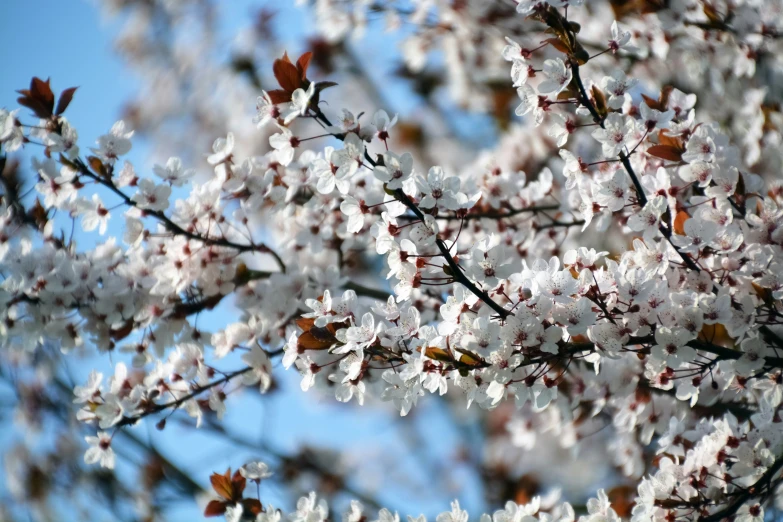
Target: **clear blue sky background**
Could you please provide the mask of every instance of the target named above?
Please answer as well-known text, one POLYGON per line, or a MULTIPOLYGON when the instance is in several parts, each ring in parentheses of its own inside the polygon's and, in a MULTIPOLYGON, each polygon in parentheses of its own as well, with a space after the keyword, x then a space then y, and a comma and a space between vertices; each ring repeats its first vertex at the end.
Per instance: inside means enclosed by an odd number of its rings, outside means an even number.
MULTIPOLYGON (((51 77, 54 92, 73 86, 80 87, 67 113, 69 120, 78 128, 82 150, 94 144, 95 138, 106 132, 120 115, 123 102, 137 89, 137 80, 111 50, 112 34, 119 29, 119 23, 102 19, 95 5, 84 0, 3 0, 0 4, 0 34, 3 38, 2 56, 3 72, 0 76, 0 107, 17 108, 15 90, 26 88, 32 76, 51 77)), ((476 510, 482 508, 480 490, 471 479, 447 469, 438 477, 424 475, 408 453, 403 441, 416 431, 425 435, 423 444, 440 459, 450 455, 459 440, 459 436, 445 407, 436 400, 424 400, 415 418, 401 420, 386 408, 379 409, 346 407, 331 399, 319 400, 312 392, 306 396, 298 389, 298 376, 280 369, 282 391, 262 399, 250 392, 232 399, 225 425, 250 440, 260 440, 284 452, 293 452, 302 444, 334 447, 349 452, 363 452, 369 449, 393 453, 423 486, 431 480, 437 483, 447 476, 461 486, 461 501, 476 510)), ((257 452, 223 443, 207 434, 179 427, 172 421, 163 433, 156 432, 151 422, 134 429, 141 438, 151 437, 163 453, 206 486, 209 472, 237 467, 245 461, 262 456, 257 452)), ((380 490, 379 498, 389 506, 414 515, 423 512, 431 517, 441 509, 448 507, 448 498, 432 496, 424 487, 421 495, 403 498, 390 482, 375 484, 380 490)), ((71 370, 77 380, 84 380, 91 367, 99 366, 108 376, 112 373, 110 359, 102 357, 83 361, 71 361, 71 370)), ((192 521, 201 518, 196 504, 183 504, 169 511, 169 520, 192 521)), ((228 18, 226 30, 244 23, 242 18, 250 12, 248 7, 262 2, 230 2, 235 18, 228 18)), ((280 496, 281 488, 272 482, 261 499, 289 509, 293 507, 280 496)), ((145 164, 148 148, 141 139, 134 139, 134 148, 128 158, 138 165, 145 164)), ((0 435, 0 450, 4 453, 14 441, 26 435, 14 430, 3 429, 0 435)), ((213 315, 216 325, 236 317, 236 312, 226 306, 213 315)), ((301 17, 290 6, 283 8, 275 1, 273 5, 282 9, 286 17, 301 17)), ((115 214, 111 231, 117 235, 122 220, 115 214)), ((240 363, 234 360, 224 362, 223 369, 236 369, 240 363)), ((5 478, 0 474, 0 493, 5 496, 5 478)), ((39 151, 32 150, 21 158, 26 162, 39 151)), ((75 514, 63 513, 64 520, 77 520, 75 514)), ((29 111, 23 108, 21 114, 29 117, 29 111)))

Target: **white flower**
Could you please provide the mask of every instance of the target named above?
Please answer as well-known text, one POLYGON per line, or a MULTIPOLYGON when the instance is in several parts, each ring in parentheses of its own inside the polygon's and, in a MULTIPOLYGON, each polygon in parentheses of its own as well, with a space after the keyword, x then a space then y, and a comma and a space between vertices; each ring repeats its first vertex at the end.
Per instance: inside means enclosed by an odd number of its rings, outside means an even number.
POLYGON ((82 228, 87 232, 98 229, 100 235, 105 234, 110 214, 101 201, 97 194, 93 194, 91 200, 81 199, 77 200, 77 205, 82 216, 82 228))
POLYGON ((292 100, 290 104, 290 112, 285 116, 284 121, 285 125, 289 124, 296 118, 305 114, 315 93, 316 82, 311 82, 307 89, 297 88, 292 94, 292 100))
POLYGON ((0 143, 2 143, 4 151, 11 152, 18 150, 23 145, 24 137, 21 127, 16 125, 16 116, 19 110, 8 111, 4 108, 0 108, 0 143))
POLYGON ((635 124, 632 118, 615 113, 611 113, 604 121, 604 128, 600 128, 593 131, 592 136, 602 144, 602 149, 603 155, 607 158, 614 158, 623 150, 635 129, 635 124))
POLYGON ((627 31, 621 31, 618 26, 616 19, 611 26, 611 38, 609 41, 609 47, 614 54, 620 49, 624 47, 628 50, 636 49, 627 45, 631 38, 631 33, 627 31))
POLYGON ((526 16, 533 12, 535 8, 543 4, 544 4, 543 0, 520 0, 517 3, 516 11, 519 13, 526 16))
POLYGON ((225 138, 217 138, 213 144, 213 153, 207 157, 208 162, 212 165, 216 166, 221 164, 230 159, 233 153, 235 142, 233 133, 229 132, 225 138))
POLYGON ((372 124, 376 130, 377 138, 385 142, 389 139, 389 130, 396 125, 398 118, 397 113, 390 121, 388 114, 383 110, 379 110, 373 115, 372 124))
POLYGON ((607 102, 608 106, 613 109, 621 109, 625 101, 625 96, 639 81, 634 78, 627 78, 623 70, 617 69, 612 72, 611 76, 605 76, 602 81, 604 90, 609 94, 609 98, 607 102))
POLYGON ((506 37, 507 44, 502 51, 502 55, 505 60, 512 63, 510 74, 513 87, 518 87, 526 83, 530 75, 531 67, 526 63, 525 52, 518 43, 506 37))
POLYGON ((281 115, 279 107, 273 103, 271 98, 266 91, 262 91, 262 96, 257 97, 256 108, 257 113, 253 120, 256 125, 260 129, 267 125, 270 121, 276 121, 281 115))
POLYGON ((426 214, 424 223, 419 223, 412 227, 410 234, 410 239, 416 244, 421 247, 428 247, 434 244, 438 236, 439 228, 437 222, 433 216, 426 214))
POLYGON ((629 337, 617 324, 608 321, 604 321, 592 326, 588 331, 588 337, 594 343, 596 347, 611 354, 617 354, 628 341, 629 337))
POLYGON ((84 403, 93 400, 95 397, 100 395, 100 385, 104 375, 94 370, 90 372, 87 383, 83 386, 75 385, 74 392, 75 397, 73 400, 74 403, 84 403))
POLYGON ((331 314, 332 300, 330 290, 325 290, 323 296, 318 299, 306 299, 305 304, 314 311, 310 313, 303 314, 302 317, 307 318, 316 318, 315 325, 322 327, 328 324, 331 314))
POLYGON ((717 148, 715 141, 714 131, 708 125, 700 125, 690 137, 686 144, 686 151, 682 155, 682 160, 688 163, 701 162, 710 163, 714 161, 717 148))
POLYGON ((577 300, 569 302, 565 305, 556 307, 553 315, 556 321, 567 329, 568 333, 573 336, 586 333, 589 326, 595 323, 597 315, 592 309, 591 302, 585 298, 581 298, 577 300))
POLYGON ((719 200, 726 200, 734 195, 739 179, 739 173, 736 167, 732 167, 728 169, 720 169, 713 174, 712 179, 715 185, 705 189, 705 195, 710 198, 715 198, 719 200))
POLYGON ((570 190, 577 187, 579 181, 587 170, 587 167, 581 158, 575 156, 567 150, 562 149, 558 152, 564 162, 563 174, 566 178, 565 188, 570 190))
POLYGON ((340 170, 339 166, 332 162, 332 158, 335 150, 331 147, 324 148, 324 157, 315 159, 310 166, 310 171, 317 180, 316 187, 319 192, 323 194, 331 194, 336 187, 341 194, 347 194, 350 188, 349 178, 351 174, 350 169, 344 169, 340 170))
POLYGON ((218 391, 214 388, 212 388, 209 395, 208 404, 210 409, 216 413, 217 419, 221 421, 226 411, 225 401, 225 396, 222 391, 218 391))
POLYGON ((402 189, 404 183, 411 175, 413 171, 413 159, 411 153, 404 153, 401 157, 391 152, 386 152, 383 157, 384 160, 383 165, 379 165, 374 168, 373 172, 376 178, 385 183, 387 188, 390 190, 402 189))
POLYGON ((297 502, 296 511, 289 516, 290 522, 325 522, 328 517, 328 503, 323 499, 318 500, 315 493, 311 492, 307 497, 301 497, 297 502))
POLYGON ((33 165, 37 171, 40 178, 40 182, 36 184, 35 188, 44 198, 43 202, 45 207, 64 207, 76 198, 77 192, 72 182, 76 174, 71 168, 64 166, 58 172, 56 163, 51 159, 41 162, 34 158, 33 165))
POLYGON ((260 389, 261 393, 265 393, 269 388, 271 384, 271 379, 272 365, 266 352, 255 344, 250 351, 242 355, 242 361, 246 363, 249 367, 253 368, 252 372, 244 374, 243 378, 244 384, 251 384, 260 383, 260 389))
POLYGON ((755 372, 764 367, 765 363, 765 358, 766 346, 763 340, 758 337, 750 337, 742 342, 741 346, 743 353, 741 357, 735 362, 735 371, 740 375, 747 376, 751 375, 755 372))
POLYGON ((349 510, 343 514, 342 522, 361 522, 364 518, 363 509, 364 511, 364 507, 359 501, 355 500, 351 500, 349 510))
POLYGON ((329 376, 330 381, 337 383, 334 390, 336 400, 346 403, 355 397, 358 404, 363 405, 364 403, 365 391, 365 383, 360 380, 353 379, 348 375, 342 377, 336 373, 329 376))
POLYGON ((538 126, 543 122, 544 116, 544 111, 539 102, 539 95, 533 88, 526 84, 524 84, 517 89, 517 93, 521 100, 520 104, 515 110, 515 114, 518 116, 526 115, 532 111, 533 113, 535 125, 538 126))
POLYGON ((757 503, 745 503, 739 509, 735 518, 735 522, 764 522, 765 519, 763 507, 757 503))
POLYGON ((461 509, 458 501, 456 500, 451 503, 451 512, 443 512, 439 514, 436 518, 436 522, 468 522, 468 515, 467 511, 461 509))
POLYGON ((350 351, 365 348, 372 344, 376 338, 375 320, 373 314, 368 312, 362 316, 361 325, 349 327, 345 335, 348 343, 338 348, 333 352, 339 354, 346 353, 350 351))
POLYGON ((619 170, 614 172, 611 179, 599 183, 597 192, 594 189, 594 195, 596 202, 614 212, 621 210, 627 202, 629 196, 628 177, 625 171, 619 170))
POLYGON ((566 89, 571 81, 572 77, 572 72, 570 68, 566 66, 562 59, 557 58, 555 59, 549 59, 544 62, 543 71, 547 78, 538 85, 538 91, 543 94, 551 94, 556 95, 566 89))
POLYGON ((648 201, 644 208, 629 217, 628 221, 628 225, 630 229, 636 232, 642 232, 645 241, 651 241, 657 234, 659 229, 661 216, 667 207, 666 197, 661 196, 658 196, 648 201))
POLYGON ((183 169, 181 159, 177 157, 172 157, 167 160, 165 167, 157 164, 153 166, 153 172, 165 181, 174 186, 183 186, 195 173, 195 169, 183 169))
POLYGON ((570 134, 571 134, 577 129, 577 125, 572 115, 563 115, 558 113, 552 114, 552 120, 548 131, 548 135, 556 139, 556 145, 559 147, 563 147, 566 143, 570 134))
POLYGON ((681 235, 675 234, 671 236, 672 242, 679 247, 682 252, 691 253, 697 253, 708 246, 716 236, 718 231, 718 226, 716 223, 697 218, 692 218, 685 221, 684 228, 685 235, 681 235))
POLYGON ((274 474, 266 463, 259 461, 254 461, 246 464, 239 469, 241 475, 250 480, 255 481, 260 481, 272 476, 274 474))
POLYGON ((335 177, 341 179, 347 179, 355 174, 359 166, 363 164, 365 149, 365 145, 362 139, 354 133, 348 133, 343 140, 343 149, 335 150, 331 155, 330 161, 338 168, 334 173, 335 177))
POLYGON ((95 436, 88 436, 84 438, 90 446, 85 453, 84 460, 86 464, 93 464, 98 463, 102 467, 113 469, 115 464, 115 454, 111 446, 112 438, 107 432, 101 431, 95 436))
POLYGON ((656 345, 652 349, 652 355, 662 361, 666 362, 669 367, 676 368, 681 364, 691 362, 696 358, 696 351, 686 344, 694 339, 694 335, 689 331, 683 328, 677 328, 673 329, 662 326, 656 329, 655 334, 656 345))
POLYGON ((270 145, 277 151, 280 164, 287 167, 293 160, 295 152, 295 148, 299 146, 299 140, 292 134, 291 130, 286 127, 278 125, 280 132, 272 135, 269 139, 270 145))
POLYGON ((404 380, 399 372, 391 370, 385 370, 382 375, 383 380, 386 381, 387 385, 380 398, 385 401, 392 401, 394 405, 400 412, 401 417, 407 415, 412 407, 417 403, 419 397, 424 393, 418 379, 414 379, 404 380))
POLYGON ((131 198, 138 208, 155 211, 163 211, 167 209, 169 205, 169 197, 171 193, 171 186, 162 184, 157 186, 151 179, 145 178, 138 183, 138 190, 131 198))
POLYGON ((510 264, 510 257, 507 253, 504 245, 498 245, 491 247, 489 240, 483 240, 476 245, 471 254, 472 260, 469 270, 469 274, 472 279, 485 283, 490 288, 497 286, 500 281, 509 277, 512 272, 510 264))
POLYGON ((670 109, 664 112, 649 108, 645 102, 639 105, 642 119, 642 123, 647 132, 651 132, 655 129, 668 129, 671 121, 674 116, 674 111, 670 109))
POLYGON ((454 176, 446 177, 441 167, 436 166, 429 169, 425 183, 420 177, 417 177, 416 182, 419 189, 424 195, 419 204, 421 208, 431 208, 437 205, 449 210, 456 210, 459 205, 456 196, 459 190, 460 182, 459 178, 454 176))
POLYGON ((91 148, 94 154, 107 163, 114 164, 119 157, 128 153, 131 149, 132 145, 130 139, 135 132, 125 130, 125 124, 122 120, 115 123, 109 133, 101 136, 97 139, 98 148, 91 148))
MULTIPOLYGON (((66 157, 72 160, 79 156, 78 135, 76 129, 71 126, 69 122, 61 118, 61 127, 59 132, 51 132, 46 135, 46 143, 51 153, 64 153, 66 157)), ((0 120, 2 119, 2 112, 0 109, 0 120)), ((2 129, 2 122, 0 121, 0 129, 2 129)), ((1 135, 0 141, 4 141, 1 135)))
POLYGON ((340 210, 349 218, 346 226, 347 232, 356 234, 360 232, 364 226, 364 219, 363 202, 360 202, 351 196, 346 196, 342 203, 340 205, 340 210))

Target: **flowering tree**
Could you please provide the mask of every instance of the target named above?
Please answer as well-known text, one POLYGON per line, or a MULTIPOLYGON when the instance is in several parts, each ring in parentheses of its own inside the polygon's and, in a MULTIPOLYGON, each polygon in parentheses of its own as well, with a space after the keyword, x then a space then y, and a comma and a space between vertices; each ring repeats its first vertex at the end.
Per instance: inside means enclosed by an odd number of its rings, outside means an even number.
MULTIPOLYGON (((517 452, 530 451, 543 433, 563 452, 605 427, 613 459, 600 465, 617 470, 609 485, 597 480, 587 502, 532 487, 504 493, 498 476, 486 477, 495 507, 481 521, 763 521, 783 507, 783 208, 781 133, 783 5, 779 2, 529 1, 438 1, 382 2, 315 0, 310 6, 323 35, 296 59, 286 54, 258 65, 250 54, 178 69, 182 78, 162 96, 186 91, 215 72, 246 87, 277 82, 258 96, 255 116, 215 140, 204 171, 198 143, 233 118, 231 96, 208 102, 226 119, 200 118, 205 103, 187 101, 162 113, 142 104, 86 148, 63 113, 80 98, 74 88, 55 94, 49 81, 34 78, 18 100, 24 108, 0 113, 3 191, 0 209, 0 331, 4 360, 22 403, 88 425, 83 462, 112 470, 123 444, 143 445, 132 428, 180 417, 218 431, 234 392, 243 388, 272 389, 278 369, 298 372, 303 392, 320 393, 367 408, 386 402, 405 417, 424 401, 451 401, 501 423, 486 444, 505 438, 517 452), (356 74, 357 58, 345 38, 372 28, 379 13, 399 36, 406 76, 430 102, 428 118, 445 122, 457 112, 489 115, 501 131, 494 148, 471 159, 458 151, 453 138, 433 139, 392 115, 371 72, 356 74), (114 375, 93 371, 87 381, 69 385, 50 370, 43 379, 79 407, 71 414, 55 393, 27 387, 10 368, 34 370, 87 350, 113 357, 114 375), (145 173, 122 158, 131 150, 134 126, 162 145, 166 120, 195 121, 190 148, 145 173), (223 326, 195 322, 226 300, 233 300, 242 314, 223 326), (13 155, 35 146, 34 178, 25 178, 13 155), (74 227, 96 237, 87 249, 73 239, 74 227), (122 238, 106 237, 110 220, 124 222, 122 238), (426 66, 441 52, 443 69, 433 79, 426 66), (329 62, 338 58, 349 62, 353 77, 329 62)), ((315 522, 336 517, 318 491, 304 495, 288 515, 274 508, 248 481, 258 484, 275 471, 261 461, 210 476, 214 494, 204 514, 237 520, 315 522)), ((171 2, 129 2, 122 8, 164 19, 170 35, 191 27, 192 17, 209 20, 208 9, 171 2)), ((342 519, 397 521, 400 515, 365 497, 351 503, 342 519)), ((200 486, 170 463, 160 460, 160 473, 191 496, 200 486)), ((133 59, 148 68, 182 59, 163 44, 133 59)), ((437 522, 464 522, 469 518, 456 499, 437 522)), ((290 458, 289 463, 328 476, 328 467, 290 458)), ((133 25, 123 38, 146 38, 144 28, 133 25)))

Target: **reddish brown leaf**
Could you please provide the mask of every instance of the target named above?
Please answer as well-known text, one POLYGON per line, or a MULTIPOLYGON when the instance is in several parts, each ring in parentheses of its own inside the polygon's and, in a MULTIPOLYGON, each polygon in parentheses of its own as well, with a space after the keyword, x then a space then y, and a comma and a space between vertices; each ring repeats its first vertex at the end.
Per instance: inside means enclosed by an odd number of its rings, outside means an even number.
POLYGON ((441 348, 433 347, 427 347, 425 350, 425 355, 430 358, 435 360, 442 361, 451 361, 452 359, 449 353, 445 350, 441 348))
POLYGON ((328 81, 317 82, 317 86, 316 91, 320 92, 328 88, 333 87, 338 85, 336 82, 328 81))
POLYGON ((211 517, 223 515, 225 512, 227 507, 226 504, 217 500, 211 500, 206 507, 204 514, 205 517, 211 517))
POLYGON ((736 196, 743 197, 746 193, 746 188, 744 180, 744 176, 740 174, 738 178, 738 182, 735 191, 734 195, 736 196))
POLYGON ((301 86, 301 80, 297 68, 291 63, 282 59, 276 59, 273 65, 273 72, 275 77, 280 85, 289 95, 289 102, 290 100, 290 95, 295 90, 301 86))
POLYGON ((262 505, 260 501, 256 499, 249 498, 242 501, 243 508, 243 512, 250 513, 254 515, 259 515, 262 511, 262 505))
POLYGON ((685 222, 690 218, 690 214, 683 210, 678 211, 674 221, 673 228, 674 232, 679 235, 685 235, 684 226, 685 222))
POLYGON ((34 205, 28 210, 28 214, 34 221, 39 229, 43 230, 48 220, 48 211, 43 206, 37 197, 34 205))
POLYGON ((755 283, 751 282, 751 285, 755 293, 763 302, 769 306, 774 306, 774 300, 771 289, 762 287, 755 283))
POLYGON ((75 163, 71 161, 67 158, 61 153, 59 155, 59 162, 63 165, 70 167, 73 170, 78 172, 79 168, 75 163))
POLYGON ((628 15, 641 10, 641 2, 638 0, 610 0, 610 5, 614 13, 616 19, 619 20, 628 15))
POLYGON ((642 94, 644 100, 648 107, 664 112, 668 104, 668 100, 669 96, 673 89, 673 86, 664 86, 661 91, 660 96, 656 99, 649 96, 642 94))
POLYGON ((682 142, 679 137, 675 136, 670 136, 662 130, 658 134, 658 140, 660 145, 667 145, 678 149, 684 152, 685 150, 682 142))
POLYGON ((72 87, 65 90, 61 92, 60 97, 58 101, 56 110, 54 115, 60 115, 65 112, 65 111, 71 102, 75 92, 79 87, 72 87))
POLYGON ((641 94, 641 95, 645 102, 647 106, 653 109, 660 110, 659 100, 656 99, 644 94, 641 94))
POLYGON ((306 332, 313 328, 315 322, 315 318, 307 318, 302 317, 295 319, 296 325, 301 329, 306 332))
POLYGON ((87 160, 92 170, 97 174, 102 177, 106 177, 106 170, 104 165, 100 159, 94 156, 88 156, 87 160))
POLYGON ((234 474, 231 480, 233 486, 234 500, 239 500, 242 496, 243 493, 246 486, 246 479, 241 473, 238 468, 234 474))
POLYGON ((127 337, 132 332, 134 324, 132 319, 127 321, 121 326, 117 328, 112 328, 109 333, 113 341, 117 341, 121 340, 127 337))
POLYGON ((483 361, 480 356, 470 351, 461 349, 456 350, 462 354, 458 361, 462 363, 469 366, 477 366, 482 365, 483 361))
POLYGON ((327 349, 333 345, 335 340, 328 341, 317 339, 309 330, 298 337, 297 344, 297 348, 305 350, 322 350, 327 349))
POLYGON ((667 8, 667 4, 665 2, 653 0, 637 0, 638 3, 641 3, 641 13, 646 14, 655 13, 667 8))
POLYGON ((276 89, 267 92, 273 104, 287 103, 291 101, 291 93, 281 89, 276 89))
POLYGON ((311 61, 313 54, 312 52, 307 52, 302 54, 297 61, 296 67, 302 81, 306 78, 307 70, 311 61))
POLYGON ((670 95, 673 92, 674 88, 672 85, 667 85, 662 88, 660 98, 659 96, 659 101, 661 109, 658 109, 662 112, 665 112, 667 108, 670 95))
POLYGON ((570 54, 571 50, 568 45, 567 45, 557 38, 549 38, 545 40, 547 42, 559 51, 565 54, 570 54))
POLYGON ((350 327, 351 326, 350 322, 346 320, 347 321, 329 323, 326 327, 334 336, 338 330, 350 327))
POLYGON ((636 490, 630 486, 618 486, 608 491, 607 496, 609 497, 612 507, 619 516, 622 517, 627 518, 631 516, 631 512, 634 505, 634 498, 636 490))
POLYGON ((45 108, 36 100, 32 98, 26 97, 20 97, 16 100, 20 105, 24 106, 32 110, 35 115, 39 118, 44 119, 48 118, 49 116, 46 112, 45 108))
POLYGON ((229 477, 228 471, 225 475, 217 473, 213 473, 210 477, 210 481, 215 492, 226 500, 232 500, 234 491, 233 483, 229 477))
POLYGON ((52 109, 54 105, 54 94, 50 86, 50 78, 44 81, 39 78, 35 77, 32 79, 30 91, 33 95, 50 105, 52 109))
POLYGON ((332 344, 337 341, 334 335, 333 328, 325 327, 312 327, 309 332, 316 340, 332 344))
POLYGON ((717 27, 722 27, 725 23, 719 12, 711 5, 704 3, 702 7, 704 13, 712 24, 717 27))
POLYGON ((19 162, 14 160, 8 162, 7 157, 4 155, 0 157, 0 177, 2 177, 2 184, 4 185, 7 197, 14 201, 18 201, 18 196, 21 183, 19 176, 19 162), (6 170, 6 164, 8 167, 6 170))
POLYGON ((31 109, 40 118, 46 119, 52 116, 52 112, 54 108, 54 95, 49 85, 50 80, 43 81, 35 76, 31 82, 30 89, 16 91, 23 96, 16 100, 22 105, 31 109))
POLYGON ((577 40, 573 46, 573 50, 571 56, 576 60, 579 65, 584 65, 590 59, 590 55, 584 47, 577 40))
POLYGON ((735 348, 736 344, 724 325, 719 323, 708 325, 704 325, 701 330, 699 337, 703 339, 709 339, 710 344, 714 344, 728 348, 735 348))
POLYGON ((606 98, 604 94, 601 90, 597 85, 593 85, 591 91, 593 99, 595 103, 595 108, 598 113, 602 118, 606 116, 609 110, 607 104, 606 98))
POLYGON ((655 157, 656 157, 675 162, 680 162, 682 158, 682 151, 677 148, 667 145, 656 145, 647 149, 647 153, 655 157))

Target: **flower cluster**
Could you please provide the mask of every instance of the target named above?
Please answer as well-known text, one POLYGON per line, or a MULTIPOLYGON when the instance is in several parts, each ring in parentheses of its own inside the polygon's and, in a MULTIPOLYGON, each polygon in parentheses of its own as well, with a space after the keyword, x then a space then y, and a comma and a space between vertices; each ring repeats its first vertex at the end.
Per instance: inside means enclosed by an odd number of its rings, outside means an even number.
MULTIPOLYGON (((603 58, 665 56, 671 33, 686 39, 692 29, 727 32, 723 46, 757 52, 780 33, 762 22, 769 7, 747 7, 724 19, 705 7, 706 21, 674 8, 645 31, 616 22, 595 39, 607 41, 591 56, 585 31, 571 18, 581 2, 520 1, 517 16, 551 36, 533 50, 509 36, 490 57, 471 58, 499 69, 516 91, 522 123, 510 129, 494 149, 461 166, 420 161, 397 138, 398 118, 379 108, 365 117, 358 106, 345 108, 333 123, 319 102, 336 83, 309 78, 312 53, 276 59, 272 69, 280 88, 260 94, 254 124, 267 134, 268 153, 244 155, 232 131, 216 140, 206 158, 212 172, 196 186, 196 165, 174 156, 145 176, 127 160, 134 132, 120 120, 87 153, 64 115, 75 90, 62 91, 57 107, 49 83, 36 78, 20 100, 38 119, 24 124, 16 111, 0 110, 0 144, 4 155, 35 142, 45 147, 46 158, 34 160, 37 199, 30 203, 17 176, 4 175, 0 215, 0 343, 23 355, 55 340, 62 353, 89 348, 122 354, 109 378, 96 371, 73 391, 80 421, 94 426, 84 462, 115 466, 114 434, 146 417, 183 410, 200 425, 206 415, 222 419, 231 390, 252 386, 264 393, 273 386, 272 359, 299 373, 302 390, 319 389, 342 402, 388 402, 404 417, 429 394, 461 396, 462 404, 490 411, 512 402, 518 411, 506 427, 518 447, 533 447, 536 422, 557 426, 562 447, 571 447, 594 426, 585 421, 603 415, 614 428, 615 466, 639 487, 620 514, 601 490, 580 515, 556 497, 507 506, 481 521, 573 521, 763 520, 764 506, 781 491, 783 370, 783 191, 768 182, 762 154, 747 143, 735 144, 725 128, 702 117, 701 97, 667 86, 649 87, 626 71, 592 65, 603 58), (118 220, 124 222, 122 238, 101 238, 96 248, 84 249, 57 229, 64 215, 84 232, 105 237, 118 220), (231 296, 242 314, 233 322, 206 330, 193 320, 231 296), (371 286, 360 283, 356 274, 380 275, 371 286), (258 222, 266 223, 274 234, 261 241, 258 222), (244 365, 232 371, 218 368, 237 358, 244 365)), ((267 478, 267 467, 257 464, 212 479, 217 494, 206 514, 277 522, 283 515, 258 499, 242 498, 246 481, 267 478)), ((289 520, 315 522, 329 518, 328 504, 314 495, 300 499, 289 520)), ((352 19, 328 2, 318 2, 318 16, 331 19, 332 38, 348 30, 352 19)), ((425 25, 404 43, 409 68, 424 66, 425 25)), ((464 50, 458 36, 464 14, 454 7, 454 28, 443 45, 459 56, 464 50)), ((468 514, 455 502, 436 522, 465 522, 468 514)), ((755 77, 750 64, 741 60, 732 67, 736 78, 755 77)), ((478 104, 474 86, 457 83, 458 95, 478 104)), ((354 502, 344 520, 364 520, 363 506, 354 502)), ((470 2, 472 18, 499 16, 470 2)), ((377 519, 396 522, 400 516, 383 509, 377 519)), ((423 6, 413 16, 427 18, 423 6)))

